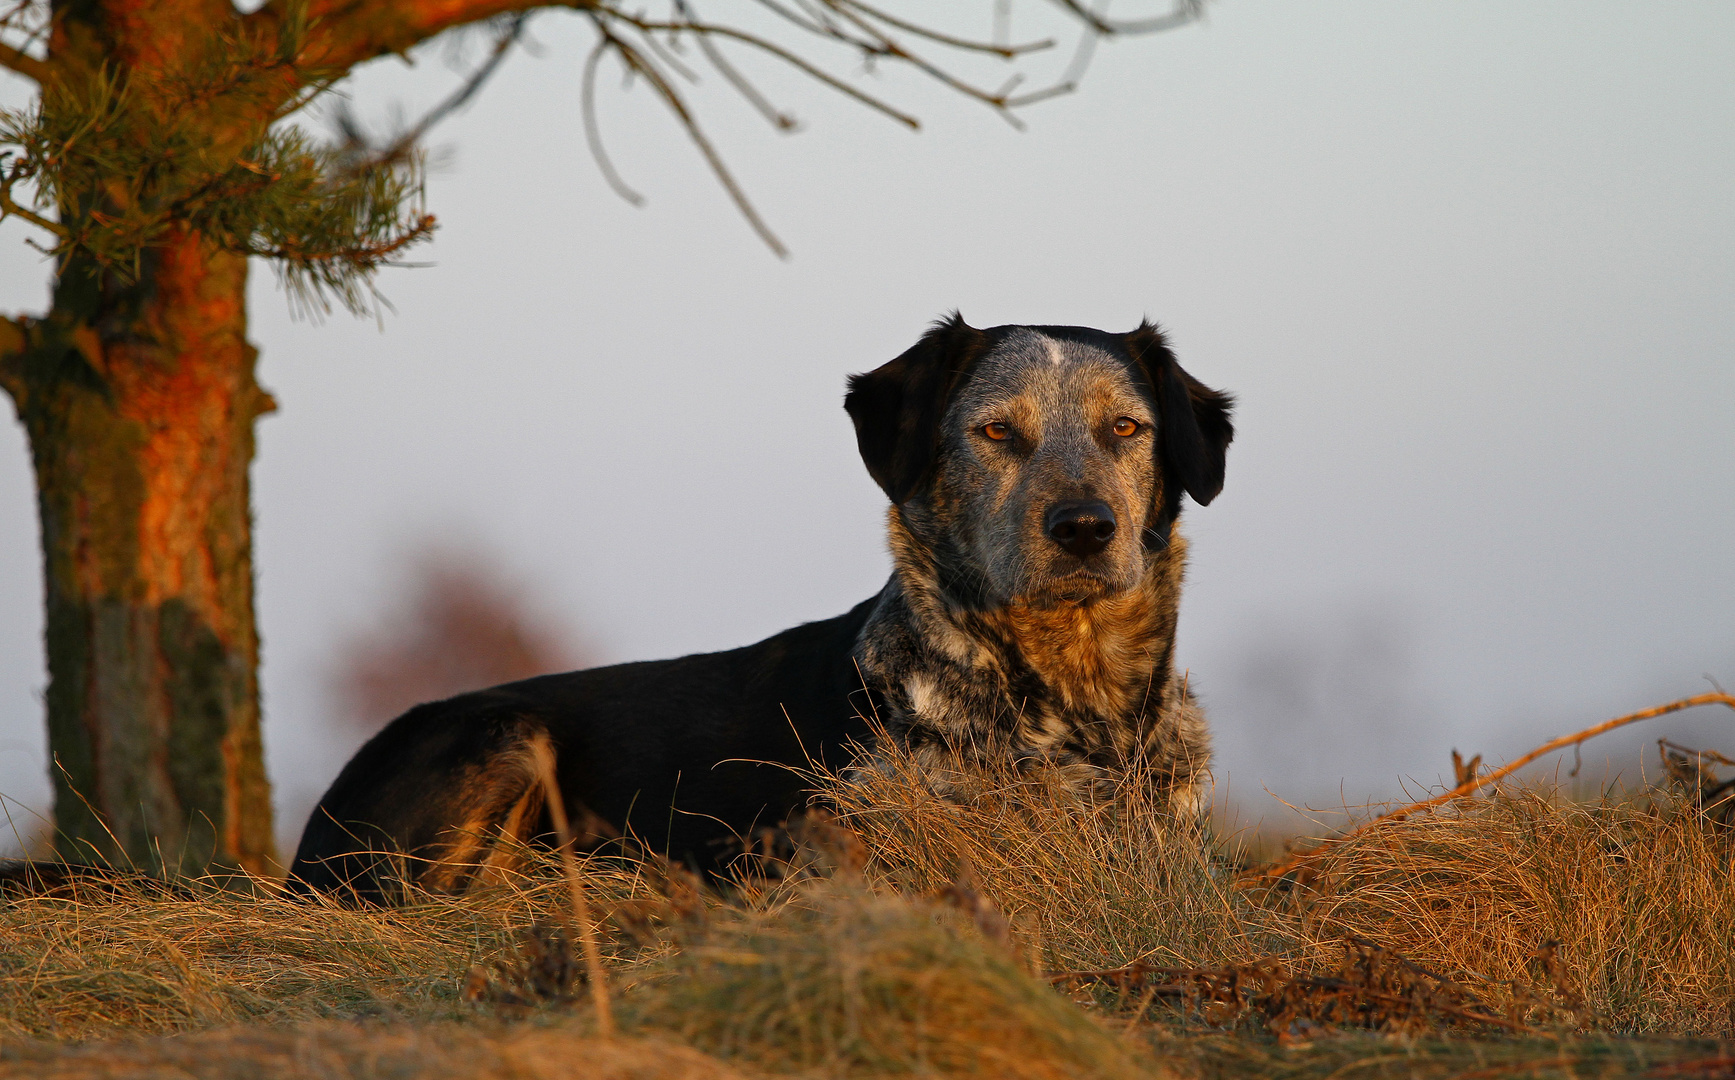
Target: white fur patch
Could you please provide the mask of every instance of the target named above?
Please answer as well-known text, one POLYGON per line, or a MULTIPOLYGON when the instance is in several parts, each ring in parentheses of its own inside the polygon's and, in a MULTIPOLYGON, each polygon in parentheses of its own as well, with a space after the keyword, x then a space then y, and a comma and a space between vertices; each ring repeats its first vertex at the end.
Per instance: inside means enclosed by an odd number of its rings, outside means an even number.
POLYGON ((912 713, 919 718, 930 722, 944 718, 938 693, 930 679, 922 675, 912 675, 905 680, 904 687, 912 713))

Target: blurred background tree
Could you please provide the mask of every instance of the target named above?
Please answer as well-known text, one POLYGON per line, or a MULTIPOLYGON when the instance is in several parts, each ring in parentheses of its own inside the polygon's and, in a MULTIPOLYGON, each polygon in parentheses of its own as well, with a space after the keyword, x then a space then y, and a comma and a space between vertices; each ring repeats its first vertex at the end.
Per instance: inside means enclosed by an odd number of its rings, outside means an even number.
POLYGON ((413 705, 537 675, 585 667, 592 663, 584 650, 575 646, 569 629, 535 609, 526 589, 497 570, 496 562, 477 550, 443 547, 425 550, 414 558, 398 602, 379 614, 368 629, 350 635, 335 654, 331 679, 340 722, 367 736, 413 705))
MULTIPOLYGON (((35 104, 0 116, 0 213, 38 226, 56 267, 49 312, 0 320, 0 380, 28 433, 36 479, 44 561, 49 686, 46 697, 59 851, 65 857, 99 856, 171 873, 230 867, 265 872, 274 865, 269 786, 261 752, 249 486, 255 419, 276 405, 255 380, 256 348, 247 341, 246 280, 251 257, 266 258, 302 311, 378 312, 375 273, 433 234, 435 221, 422 204, 423 135, 478 91, 519 40, 536 5, 519 0, 274 0, 245 13, 224 0, 19 0, 0 14, 0 64, 39 85, 35 104), (443 104, 388 139, 372 140, 340 109, 337 140, 322 141, 291 122, 354 68, 470 24, 492 35, 492 50, 443 104)), ((673 0, 662 17, 630 12, 616 0, 575 0, 562 6, 592 24, 596 41, 584 69, 586 133, 599 166, 622 197, 638 198, 618 180, 600 146, 590 88, 609 57, 663 101, 766 245, 784 253, 694 119, 685 94, 701 64, 783 131, 795 126, 723 51, 786 66, 913 129, 917 119, 826 69, 840 61, 907 65, 1017 123, 1012 110, 1072 89, 1097 37, 1166 30, 1197 18, 1197 0, 1171 0, 1146 18, 1112 20, 1074 0, 1053 0, 1079 27, 1073 60, 1053 83, 1027 90, 1018 67, 1056 41, 1007 41, 1007 0, 992 4, 993 32, 982 38, 850 0, 730 0, 734 16, 757 16, 767 29, 709 21, 687 0, 673 0), (958 74, 951 64, 989 59, 1015 69, 992 88, 958 74)))

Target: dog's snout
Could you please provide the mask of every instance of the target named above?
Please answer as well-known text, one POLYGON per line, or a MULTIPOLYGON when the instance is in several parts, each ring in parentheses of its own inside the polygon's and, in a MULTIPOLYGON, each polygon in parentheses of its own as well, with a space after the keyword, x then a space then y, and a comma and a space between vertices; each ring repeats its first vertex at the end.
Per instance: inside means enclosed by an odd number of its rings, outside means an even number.
POLYGON ((1046 515, 1045 528, 1047 535, 1069 553, 1082 559, 1101 551, 1113 537, 1117 524, 1114 512, 1105 502, 1094 500, 1070 500, 1058 503, 1051 507, 1046 515))

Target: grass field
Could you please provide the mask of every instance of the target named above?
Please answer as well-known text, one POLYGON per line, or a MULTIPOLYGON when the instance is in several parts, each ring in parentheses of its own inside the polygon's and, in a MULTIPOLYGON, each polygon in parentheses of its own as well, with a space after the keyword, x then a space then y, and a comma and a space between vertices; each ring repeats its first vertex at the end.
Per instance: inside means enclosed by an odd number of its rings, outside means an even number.
POLYGON ((242 891, 192 883, 183 894, 124 880, 7 901, 0 908, 0 1076, 238 1078, 906 1076, 1103 1077, 1735 1077, 1735 836, 1723 808, 1703 804, 1716 778, 1702 770, 1675 787, 1583 803, 1508 781, 1426 811, 1357 829, 1272 876, 1232 845, 1179 827, 1137 797, 1092 806, 1040 772, 976 777, 974 790, 942 801, 895 761, 853 780, 821 776, 835 814, 810 823, 794 854, 729 890, 704 888, 682 871, 620 858, 584 859, 578 876, 589 910, 596 912, 614 1033, 606 1031, 581 953, 567 878, 545 852, 521 878, 470 897, 427 897, 403 909, 361 911, 282 898, 267 881, 242 891))

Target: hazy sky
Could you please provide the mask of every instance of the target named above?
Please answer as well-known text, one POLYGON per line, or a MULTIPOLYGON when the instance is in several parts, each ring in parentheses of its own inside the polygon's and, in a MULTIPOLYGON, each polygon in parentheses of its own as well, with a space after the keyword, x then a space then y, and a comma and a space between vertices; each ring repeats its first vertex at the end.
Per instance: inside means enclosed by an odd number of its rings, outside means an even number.
MULTIPOLYGON (((281 412, 261 420, 254 478, 266 741, 286 839, 354 746, 356 735, 330 723, 330 673, 345 642, 398 596, 411 555, 431 545, 469 546, 529 588, 547 617, 577 627, 601 660, 627 660, 733 646, 849 607, 884 581, 883 497, 861 468, 841 402, 844 376, 890 359, 953 306, 974 323, 1080 323, 1121 331, 1148 314, 1168 327, 1183 365, 1241 400, 1223 496, 1184 515, 1194 554, 1179 650, 1213 716, 1223 781, 1252 818, 1277 805, 1259 789, 1314 802, 1400 795, 1403 778, 1434 782, 1454 747, 1498 761, 1605 717, 1735 680, 1735 6, 1721 3, 1289 3, 1221 0, 1200 26, 1102 46, 1081 93, 1027 110, 1025 133, 904 73, 886 70, 866 81, 924 117, 917 135, 781 73, 765 85, 804 125, 780 137, 715 85, 699 88, 712 133, 793 257, 768 255, 646 92, 606 78, 600 112, 617 167, 649 200, 636 210, 610 193, 584 150, 576 81, 589 36, 580 20, 550 12, 531 23, 540 55, 517 55, 473 107, 437 131, 450 156, 428 189, 443 226, 421 269, 388 272, 385 327, 339 315, 322 325, 294 322, 267 269, 255 274, 252 333, 281 412)), ((46 810, 38 531, 22 429, 0 425, 0 792, 46 810)), ((412 70, 393 60, 369 68, 350 90, 363 117, 434 101, 456 78, 437 45, 412 70)), ((40 311, 48 272, 12 222, 0 229, 0 306, 40 311)), ((1661 720, 1600 756, 1667 734, 1735 751, 1735 717, 1661 720)), ((1056 26, 1044 6, 1015 5, 1014 35, 1056 26)))

